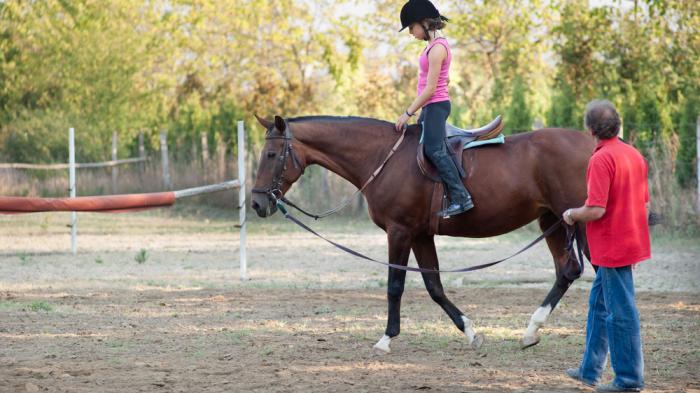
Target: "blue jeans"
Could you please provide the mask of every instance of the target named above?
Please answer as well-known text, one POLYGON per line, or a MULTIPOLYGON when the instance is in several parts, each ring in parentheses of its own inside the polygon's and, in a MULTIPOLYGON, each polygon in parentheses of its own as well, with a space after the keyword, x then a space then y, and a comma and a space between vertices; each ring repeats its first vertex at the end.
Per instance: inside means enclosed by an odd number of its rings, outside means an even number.
POLYGON ((611 364, 615 375, 613 382, 615 386, 625 388, 640 388, 644 387, 643 372, 644 367, 641 341, 639 317, 635 301, 634 285, 631 266, 616 268, 609 268, 599 267, 590 292, 585 351, 580 366, 581 378, 588 383, 596 383, 601 376, 607 360, 608 351, 610 351, 611 364))

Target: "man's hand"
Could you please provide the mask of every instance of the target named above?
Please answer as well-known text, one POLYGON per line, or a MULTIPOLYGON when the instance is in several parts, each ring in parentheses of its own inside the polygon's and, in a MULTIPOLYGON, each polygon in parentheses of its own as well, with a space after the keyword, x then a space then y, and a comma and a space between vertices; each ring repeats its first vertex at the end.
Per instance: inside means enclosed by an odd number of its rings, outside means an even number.
POLYGON ((570 225, 574 225, 575 221, 572 216, 571 214, 573 209, 567 209, 563 214, 563 219, 566 224, 570 225))
POLYGON ((605 208, 596 206, 581 206, 583 207, 567 209, 563 214, 563 219, 568 225, 572 225, 576 222, 585 223, 597 220, 601 218, 605 213, 605 208))

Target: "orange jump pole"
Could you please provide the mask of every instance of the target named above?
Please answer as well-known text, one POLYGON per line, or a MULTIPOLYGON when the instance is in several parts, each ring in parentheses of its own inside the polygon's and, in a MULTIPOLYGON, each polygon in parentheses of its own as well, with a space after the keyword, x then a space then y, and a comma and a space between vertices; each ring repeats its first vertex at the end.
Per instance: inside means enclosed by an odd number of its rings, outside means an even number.
POLYGON ((16 214, 61 211, 101 212, 106 213, 125 212, 170 206, 174 204, 177 199, 238 188, 240 184, 238 180, 234 180, 222 183, 170 192, 97 196, 91 196, 71 198, 37 198, 15 197, 0 197, 0 214, 16 214))

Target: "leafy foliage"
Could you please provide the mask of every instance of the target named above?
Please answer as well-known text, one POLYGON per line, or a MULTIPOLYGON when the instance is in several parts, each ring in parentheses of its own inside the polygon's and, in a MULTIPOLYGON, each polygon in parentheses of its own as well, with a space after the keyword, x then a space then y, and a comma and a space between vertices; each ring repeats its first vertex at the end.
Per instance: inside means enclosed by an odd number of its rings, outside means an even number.
MULTIPOLYGON (((417 58, 424 44, 397 32, 400 2, 385 0, 318 0, 223 0, 113 0, 35 1, 9 0, 0 2, 0 161, 25 162, 66 162, 67 127, 75 127, 79 142, 78 161, 100 161, 109 157, 112 131, 119 132, 122 156, 137 154, 136 134, 146 132, 147 149, 158 149, 158 132, 165 129, 176 158, 190 158, 204 134, 213 148, 218 140, 235 150, 235 121, 242 119, 254 125, 253 116, 326 114, 368 116, 394 121, 416 94, 417 58)), ((508 132, 526 131, 536 120, 549 126, 581 128, 584 105, 593 98, 606 98, 616 103, 623 117, 625 138, 640 147, 650 158, 652 149, 664 148, 674 176, 682 187, 692 187, 696 173, 694 123, 700 112, 700 8, 695 0, 610 0, 600 7, 576 0, 436 0, 439 7, 451 20, 444 32, 451 41, 454 53, 450 85, 453 108, 451 121, 461 126, 479 126, 498 114, 504 114, 508 132)), ((259 145, 263 132, 259 126, 247 126, 249 140, 259 145)))

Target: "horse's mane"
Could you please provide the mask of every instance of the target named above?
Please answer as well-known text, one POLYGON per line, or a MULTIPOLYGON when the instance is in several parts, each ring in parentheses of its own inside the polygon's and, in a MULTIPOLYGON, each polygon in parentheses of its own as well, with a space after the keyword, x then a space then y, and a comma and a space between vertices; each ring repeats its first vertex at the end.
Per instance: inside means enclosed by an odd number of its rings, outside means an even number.
POLYGON ((322 115, 318 116, 304 116, 286 119, 288 123, 303 122, 326 121, 324 122, 341 123, 366 122, 374 123, 378 125, 384 125, 388 123, 387 121, 371 118, 352 116, 333 116, 322 115))
POLYGON ((333 116, 322 115, 318 116, 304 116, 286 119, 289 124, 299 123, 326 123, 332 126, 341 128, 352 127, 354 126, 355 130, 360 130, 376 137, 389 138, 393 138, 394 132, 387 132, 388 129, 394 130, 394 124, 388 121, 372 118, 353 116, 333 116))

